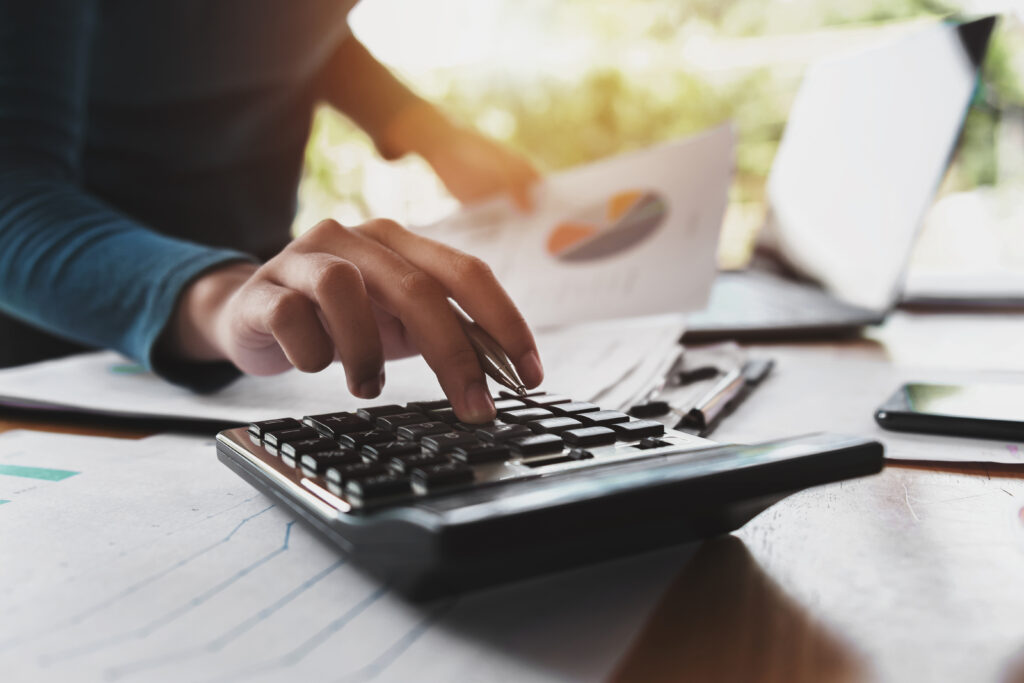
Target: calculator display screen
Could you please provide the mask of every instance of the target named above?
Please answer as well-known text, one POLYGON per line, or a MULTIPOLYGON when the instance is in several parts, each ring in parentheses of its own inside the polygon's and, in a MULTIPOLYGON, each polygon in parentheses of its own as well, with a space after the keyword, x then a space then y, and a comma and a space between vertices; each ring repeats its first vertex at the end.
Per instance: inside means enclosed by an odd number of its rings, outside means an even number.
POLYGON ((916 413, 971 418, 986 420, 999 420, 1024 422, 1024 385, 961 385, 908 384, 903 389, 906 410, 916 413))

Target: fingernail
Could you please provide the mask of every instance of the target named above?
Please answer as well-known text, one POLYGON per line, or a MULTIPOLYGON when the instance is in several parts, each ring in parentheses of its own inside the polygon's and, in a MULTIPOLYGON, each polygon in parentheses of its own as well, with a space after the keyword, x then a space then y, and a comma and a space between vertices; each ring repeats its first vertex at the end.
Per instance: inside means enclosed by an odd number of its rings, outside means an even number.
POLYGON ((530 388, 536 387, 542 382, 544 373, 542 365, 537 351, 531 351, 521 357, 518 366, 524 383, 530 388))
POLYGON ((374 398, 380 394, 383 386, 383 372, 377 379, 364 381, 359 387, 359 395, 363 398, 374 398))
POLYGON ((495 409, 491 398, 484 383, 477 382, 469 385, 464 395, 467 413, 466 418, 468 422, 477 423, 489 421, 495 417, 495 409))

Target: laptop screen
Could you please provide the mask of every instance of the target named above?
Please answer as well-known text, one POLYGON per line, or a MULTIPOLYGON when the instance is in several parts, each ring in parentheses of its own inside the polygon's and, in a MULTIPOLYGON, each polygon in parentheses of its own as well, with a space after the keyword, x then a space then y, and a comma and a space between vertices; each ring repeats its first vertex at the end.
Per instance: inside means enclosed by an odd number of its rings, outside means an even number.
POLYGON ((994 22, 994 17, 962 25, 943 23, 914 31, 891 42, 813 65, 806 75, 795 100, 768 182, 768 197, 772 215, 767 235, 790 265, 821 283, 832 294, 845 302, 881 311, 894 304, 914 238, 945 172, 975 87, 978 71, 994 22))

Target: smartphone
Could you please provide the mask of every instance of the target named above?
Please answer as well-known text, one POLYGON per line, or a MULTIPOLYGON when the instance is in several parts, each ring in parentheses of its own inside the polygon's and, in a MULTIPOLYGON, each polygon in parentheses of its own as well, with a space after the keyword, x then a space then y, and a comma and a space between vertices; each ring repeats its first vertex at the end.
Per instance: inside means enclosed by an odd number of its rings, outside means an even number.
POLYGON ((975 385, 948 385, 913 383, 903 385, 875 412, 875 419, 879 425, 888 430, 932 433, 957 436, 987 438, 1016 441, 1024 440, 1024 385, 979 384, 975 385))

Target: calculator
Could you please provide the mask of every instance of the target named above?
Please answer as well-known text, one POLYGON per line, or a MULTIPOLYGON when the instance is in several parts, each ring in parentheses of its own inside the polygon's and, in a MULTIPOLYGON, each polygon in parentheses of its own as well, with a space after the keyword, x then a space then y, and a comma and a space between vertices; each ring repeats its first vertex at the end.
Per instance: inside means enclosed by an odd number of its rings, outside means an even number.
POLYGON ((847 436, 816 434, 751 445, 719 444, 671 429, 656 420, 642 419, 562 395, 536 392, 523 396, 503 392, 494 399, 498 418, 487 424, 461 423, 447 400, 367 407, 357 411, 272 419, 221 432, 216 439, 219 459, 257 488, 277 500, 348 555, 351 561, 413 599, 424 599, 726 533, 733 530, 785 496, 811 486, 878 472, 883 465, 883 447, 878 442, 847 436))

